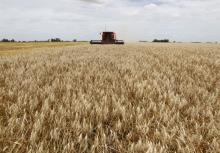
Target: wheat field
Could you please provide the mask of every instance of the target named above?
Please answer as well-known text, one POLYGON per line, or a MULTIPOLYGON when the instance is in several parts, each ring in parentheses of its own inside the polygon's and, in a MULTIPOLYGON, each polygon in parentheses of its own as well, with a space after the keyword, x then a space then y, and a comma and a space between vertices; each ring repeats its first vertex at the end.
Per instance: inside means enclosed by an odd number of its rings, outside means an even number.
POLYGON ((86 42, 11 42, 13 43, 7 42, 0 42, 0 56, 10 56, 20 54, 28 54, 33 52, 34 51, 43 50, 41 49, 50 48, 57 49, 57 48, 69 46, 73 46, 86 44, 86 42))
POLYGON ((0 152, 27 153, 135 153, 189 153, 193 152, 210 153, 220 152, 220 45, 214 44, 150 44, 130 44, 122 46, 110 45, 89 45, 42 49, 42 51, 32 54, 0 57, 0 152))

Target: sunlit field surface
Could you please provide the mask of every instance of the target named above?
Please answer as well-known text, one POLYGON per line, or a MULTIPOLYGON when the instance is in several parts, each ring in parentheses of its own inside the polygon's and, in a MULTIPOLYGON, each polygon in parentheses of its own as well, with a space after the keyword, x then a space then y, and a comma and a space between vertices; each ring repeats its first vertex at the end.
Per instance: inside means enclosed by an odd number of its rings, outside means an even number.
POLYGON ((85 42, 23 42, 19 43, 17 42, 13 43, 7 42, 0 42, 0 56, 5 55, 12 55, 32 53, 34 51, 36 51, 36 49, 49 48, 55 48, 68 46, 72 46, 86 44, 85 42))
POLYGON ((150 44, 106 45, 84 45, 55 48, 51 47, 45 48, 40 51, 29 54, 21 54, 13 56, 0 56, 0 152, 19 152, 40 153, 44 152, 57 153, 88 153, 142 153, 178 152, 182 153, 197 152, 220 152, 220 45, 214 44, 150 44))

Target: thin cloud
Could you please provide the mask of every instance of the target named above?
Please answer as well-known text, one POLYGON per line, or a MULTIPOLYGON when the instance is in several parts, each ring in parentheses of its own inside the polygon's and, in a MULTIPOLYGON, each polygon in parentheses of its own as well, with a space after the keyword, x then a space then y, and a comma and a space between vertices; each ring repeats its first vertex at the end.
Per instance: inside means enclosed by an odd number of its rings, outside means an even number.
POLYGON ((103 4, 107 2, 107 0, 79 0, 81 1, 91 3, 103 4))
POLYGON ((141 0, 137 1, 133 0, 123 0, 119 1, 107 0, 78 0, 74 1, 70 0, 48 0, 23 0, 22 4, 19 0, 14 0, 10 1, 6 0, 0 0, 0 13, 5 15, 0 16, 0 39, 4 37, 9 38, 14 38, 18 40, 24 40, 47 39, 60 36, 63 39, 71 40, 75 38, 86 40, 94 39, 98 37, 98 33, 102 31, 107 24, 108 30, 118 32, 119 38, 127 40, 151 40, 155 38, 168 38, 179 41, 220 41, 220 33, 219 29, 220 23, 220 0, 141 0))

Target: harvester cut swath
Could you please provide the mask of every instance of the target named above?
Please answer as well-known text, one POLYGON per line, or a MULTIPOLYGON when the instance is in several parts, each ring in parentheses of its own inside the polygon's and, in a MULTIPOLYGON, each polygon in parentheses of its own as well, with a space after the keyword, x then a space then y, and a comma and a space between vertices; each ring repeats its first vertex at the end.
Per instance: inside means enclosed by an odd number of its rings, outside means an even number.
POLYGON ((116 37, 116 33, 112 32, 102 32, 102 40, 92 40, 91 39, 90 44, 122 44, 123 46, 124 42, 123 40, 117 40, 116 37))

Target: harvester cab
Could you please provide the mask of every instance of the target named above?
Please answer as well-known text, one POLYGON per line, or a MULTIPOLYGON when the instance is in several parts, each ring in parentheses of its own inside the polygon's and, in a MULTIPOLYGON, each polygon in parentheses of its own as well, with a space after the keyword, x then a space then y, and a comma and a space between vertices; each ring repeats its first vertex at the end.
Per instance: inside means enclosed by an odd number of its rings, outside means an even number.
POLYGON ((117 40, 116 37, 116 33, 112 32, 103 32, 102 35, 102 40, 92 40, 91 39, 90 44, 124 44, 124 41, 122 40, 117 40))

